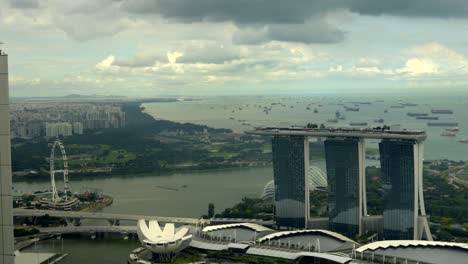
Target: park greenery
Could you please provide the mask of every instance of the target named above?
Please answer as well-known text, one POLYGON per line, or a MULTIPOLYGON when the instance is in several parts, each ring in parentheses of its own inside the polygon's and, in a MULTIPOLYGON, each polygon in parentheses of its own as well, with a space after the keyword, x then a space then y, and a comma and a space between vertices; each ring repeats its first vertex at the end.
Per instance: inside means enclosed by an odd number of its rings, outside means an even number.
MULTIPOLYGON (((218 169, 249 166, 262 166, 271 162, 270 153, 271 147, 268 140, 255 138, 251 136, 233 134, 229 129, 216 129, 201 125, 186 123, 180 123, 155 119, 144 111, 138 103, 126 103, 121 106, 127 115, 128 123, 126 127, 117 129, 103 129, 69 137, 62 139, 67 151, 70 171, 70 176, 87 177, 85 176, 99 177, 110 175, 122 175, 144 173, 158 174, 176 171, 193 170, 218 169)), ((27 174, 19 179, 29 179, 48 178, 48 171, 49 167, 48 158, 50 154, 51 140, 39 138, 32 140, 14 139, 12 153, 12 164, 14 172, 24 172, 35 171, 27 174)), ((56 166, 61 167, 60 160, 56 160, 56 166)))

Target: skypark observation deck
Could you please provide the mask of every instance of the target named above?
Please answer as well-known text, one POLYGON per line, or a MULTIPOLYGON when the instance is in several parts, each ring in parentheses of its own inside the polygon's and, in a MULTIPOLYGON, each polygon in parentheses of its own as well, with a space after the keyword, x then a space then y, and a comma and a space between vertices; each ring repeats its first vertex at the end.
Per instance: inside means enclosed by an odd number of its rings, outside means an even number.
POLYGON ((397 131, 369 128, 358 129, 352 128, 312 128, 290 127, 287 128, 283 127, 260 127, 249 131, 245 131, 246 134, 257 135, 280 136, 296 136, 319 137, 346 137, 366 139, 389 139, 412 140, 420 142, 425 140, 427 136, 425 131, 408 131, 410 130, 397 131))

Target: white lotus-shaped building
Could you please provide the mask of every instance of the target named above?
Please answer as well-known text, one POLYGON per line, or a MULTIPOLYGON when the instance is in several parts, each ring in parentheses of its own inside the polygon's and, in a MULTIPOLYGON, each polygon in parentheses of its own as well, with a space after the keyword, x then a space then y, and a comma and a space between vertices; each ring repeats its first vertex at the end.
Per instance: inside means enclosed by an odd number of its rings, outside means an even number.
POLYGON ((188 228, 181 228, 176 231, 174 223, 167 223, 162 230, 157 220, 152 220, 147 223, 144 219, 138 220, 137 229, 137 234, 144 248, 153 253, 153 259, 160 261, 171 261, 175 255, 182 250, 188 247, 191 241, 192 236, 189 232, 188 228))

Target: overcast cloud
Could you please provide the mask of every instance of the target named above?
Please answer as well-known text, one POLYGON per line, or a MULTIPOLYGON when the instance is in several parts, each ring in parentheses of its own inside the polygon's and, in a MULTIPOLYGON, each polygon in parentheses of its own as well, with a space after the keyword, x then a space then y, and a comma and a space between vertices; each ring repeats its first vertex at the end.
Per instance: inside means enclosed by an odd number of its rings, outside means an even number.
POLYGON ((79 93, 130 94, 152 96, 165 93, 184 94, 214 93, 221 94, 266 91, 257 87, 273 87, 269 91, 274 92, 274 87, 286 83, 298 91, 308 91, 325 87, 340 90, 360 86, 365 82, 368 87, 408 87, 412 89, 420 82, 425 88, 429 82, 451 89, 458 89, 468 82, 467 46, 468 42, 468 0, 400 0, 386 1, 364 0, 297 0, 293 1, 267 0, 97 0, 93 1, 31 0, 0 0, 0 41, 5 42, 4 48, 10 55, 12 95, 41 95, 79 93), (448 82, 452 77, 458 82, 448 82))

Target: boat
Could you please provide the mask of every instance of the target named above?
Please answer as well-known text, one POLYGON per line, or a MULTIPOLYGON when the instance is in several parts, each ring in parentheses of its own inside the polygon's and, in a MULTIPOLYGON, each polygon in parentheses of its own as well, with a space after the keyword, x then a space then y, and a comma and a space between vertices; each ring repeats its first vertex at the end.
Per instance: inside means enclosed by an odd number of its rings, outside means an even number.
POLYGON ((419 113, 413 112, 409 112, 408 111, 407 116, 415 117, 428 116, 428 113, 419 113))
POLYGON ((436 114, 453 114, 453 110, 443 109, 433 109, 432 108, 431 113, 436 114))
POLYGON ((317 107, 316 109, 315 107, 313 112, 315 113, 318 113, 317 107))
POLYGON ((468 139, 462 139, 458 142, 463 143, 468 143, 468 139))
POLYGON ((440 118, 436 116, 417 116, 416 119, 425 120, 437 120, 440 118))
POLYGON ((378 118, 380 119, 375 119, 374 122, 379 123, 384 123, 384 119, 382 118, 378 118))
POLYGON ((310 107, 306 107, 306 110, 311 110, 310 107))
POLYGON ((445 136, 452 137, 456 136, 456 133, 448 131, 441 133, 441 136, 445 136))
POLYGON ((350 126, 366 126, 368 125, 367 122, 350 122, 350 126))
POLYGON ((414 103, 401 103, 402 106, 418 106, 418 104, 414 103))
POLYGON ((344 107, 346 111, 351 111, 355 112, 359 111, 359 107, 350 107, 346 106, 344 107))
POLYGON ((428 122, 427 125, 430 126, 443 126, 454 127, 458 126, 458 123, 456 122, 428 122))
POLYGON ((338 109, 335 113, 335 116, 338 120, 341 116, 341 113, 338 109))
POLYGON ((329 119, 325 122, 332 123, 338 123, 338 119, 329 119))
POLYGON ((460 130, 459 127, 451 127, 453 128, 448 128, 445 130, 449 131, 456 132, 460 130))
POLYGON ((386 109, 385 108, 384 113, 388 113, 388 110, 386 109))
POLYGON ((404 108, 404 106, 402 105, 394 105, 390 106, 390 108, 404 108))

